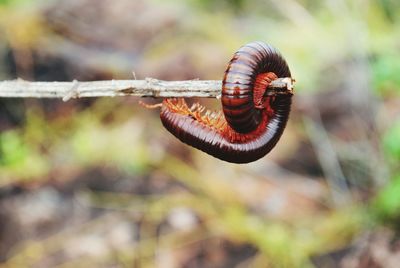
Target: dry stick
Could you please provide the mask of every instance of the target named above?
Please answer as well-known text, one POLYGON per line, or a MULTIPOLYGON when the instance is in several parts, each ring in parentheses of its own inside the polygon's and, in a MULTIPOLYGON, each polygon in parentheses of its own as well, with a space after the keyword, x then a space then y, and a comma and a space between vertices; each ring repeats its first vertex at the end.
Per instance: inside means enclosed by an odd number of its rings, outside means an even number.
MULTIPOLYGON (((147 78, 144 80, 115 80, 101 81, 79 82, 75 80, 71 82, 31 82, 22 80, 0 81, 0 98, 62 98, 65 102, 72 98, 95 97, 135 96, 146 97, 184 97, 182 98, 196 97, 219 98, 221 93, 221 81, 215 80, 197 80, 175 81, 165 81, 152 78, 147 78)), ((292 94, 294 80, 290 78, 280 78, 273 81, 270 85, 265 95, 286 94, 292 94)))

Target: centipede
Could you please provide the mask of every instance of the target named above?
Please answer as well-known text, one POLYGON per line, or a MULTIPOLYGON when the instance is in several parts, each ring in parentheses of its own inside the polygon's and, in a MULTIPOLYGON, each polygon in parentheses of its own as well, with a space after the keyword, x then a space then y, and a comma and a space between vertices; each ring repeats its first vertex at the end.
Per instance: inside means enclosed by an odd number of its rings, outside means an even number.
POLYGON ((198 103, 189 106, 183 98, 168 98, 163 100, 160 115, 161 122, 166 129, 182 142, 187 144, 221 160, 233 163, 243 164, 255 161, 265 156, 275 147, 286 127, 290 112, 293 93, 285 94, 265 95, 266 90, 273 80, 284 77, 291 77, 291 73, 286 61, 277 49, 270 45, 263 42, 256 41, 244 45, 234 54, 227 67, 222 82, 221 97, 222 111, 210 111, 198 103))

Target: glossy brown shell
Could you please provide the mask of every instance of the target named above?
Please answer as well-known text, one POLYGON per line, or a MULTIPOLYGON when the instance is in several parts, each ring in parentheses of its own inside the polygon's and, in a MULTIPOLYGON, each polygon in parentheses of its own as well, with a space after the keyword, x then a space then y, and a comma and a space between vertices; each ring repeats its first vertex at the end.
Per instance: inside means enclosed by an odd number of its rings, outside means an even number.
POLYGON ((168 99, 163 102, 160 117, 165 128, 183 142, 222 160, 234 163, 246 163, 254 161, 266 155, 276 144, 280 138, 286 125, 290 111, 292 94, 278 95, 266 98, 266 109, 260 109, 255 107, 253 99, 256 78, 267 73, 274 73, 278 77, 291 77, 291 73, 285 60, 276 49, 262 42, 252 42, 240 48, 234 55, 228 65, 223 79, 221 99, 224 116, 216 115, 200 115, 201 109, 190 109, 183 100, 175 99, 168 99))

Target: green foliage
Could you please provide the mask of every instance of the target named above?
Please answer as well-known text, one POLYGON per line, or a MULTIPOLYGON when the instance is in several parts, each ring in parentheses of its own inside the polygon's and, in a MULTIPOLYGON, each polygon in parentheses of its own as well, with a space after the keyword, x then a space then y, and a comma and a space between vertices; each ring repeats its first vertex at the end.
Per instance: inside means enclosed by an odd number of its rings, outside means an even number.
POLYGON ((17 132, 13 131, 8 131, 1 134, 0 141, 1 154, 0 163, 4 166, 17 166, 21 162, 25 160, 28 154, 28 150, 26 146, 24 146, 20 136, 17 132))
POLYGON ((0 134, 0 172, 3 175, 0 179, 0 186, 6 184, 11 181, 23 180, 27 180, 47 174, 49 168, 45 159, 44 160, 31 144, 27 143, 21 135, 21 134, 16 131, 7 131, 0 134))
POLYGON ((12 0, 0 0, 0 5, 5 5, 9 4, 12 0))
POLYGON ((375 217, 380 221, 387 224, 394 225, 397 230, 400 230, 400 174, 398 173, 400 166, 399 167, 400 159, 400 120, 397 120, 385 134, 383 140, 383 146, 388 163, 392 165, 390 167, 393 171, 394 175, 390 182, 379 192, 372 204, 372 210, 375 217))
POLYGON ((398 230, 400 230, 400 223, 399 225, 400 219, 400 175, 395 176, 389 184, 381 190, 372 204, 372 211, 377 220, 387 224, 393 225, 398 230))
POLYGON ((400 5, 399 1, 395 0, 380 0, 379 3, 386 15, 391 21, 393 21, 398 18, 400 9, 400 5))
POLYGON ((27 3, 31 2, 27 0, 0 0, 0 7, 3 6, 13 6, 26 3, 27 3))
POLYGON ((239 12, 244 7, 246 0, 223 0, 225 1, 217 0, 218 1, 212 0, 192 0, 194 4, 198 5, 198 6, 208 10, 213 10, 217 11, 224 10, 228 10, 230 9, 236 12, 239 12))
POLYGON ((396 121, 395 121, 391 127, 384 136, 383 140, 383 144, 386 155, 388 159, 392 164, 397 165, 400 163, 400 118, 396 121))
POLYGON ((374 89, 378 92, 384 95, 393 95, 393 93, 400 94, 400 60, 399 62, 400 54, 398 53, 389 53, 381 55, 376 57, 376 60, 372 61, 371 65, 374 89))

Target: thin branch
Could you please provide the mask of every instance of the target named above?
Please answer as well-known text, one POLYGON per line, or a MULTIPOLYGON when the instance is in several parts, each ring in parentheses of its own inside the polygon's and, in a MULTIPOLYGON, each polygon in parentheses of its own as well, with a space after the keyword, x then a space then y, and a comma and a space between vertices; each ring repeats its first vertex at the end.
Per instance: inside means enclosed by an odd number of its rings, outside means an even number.
MULTIPOLYGON (((175 81, 166 81, 150 78, 143 80, 119 80, 80 82, 75 80, 71 82, 33 82, 25 81, 20 79, 0 82, 0 98, 62 98, 65 102, 72 98, 95 97, 136 96, 145 97, 181 97, 185 98, 196 97, 219 98, 221 93, 221 81, 213 80, 197 80, 175 81)), ((286 94, 293 94, 293 82, 295 81, 290 78, 280 78, 273 81, 270 85, 265 95, 286 94)))

